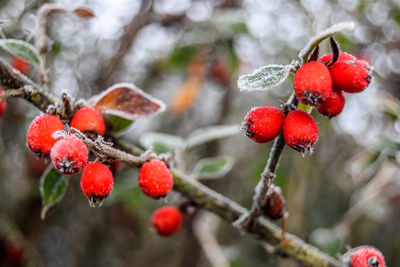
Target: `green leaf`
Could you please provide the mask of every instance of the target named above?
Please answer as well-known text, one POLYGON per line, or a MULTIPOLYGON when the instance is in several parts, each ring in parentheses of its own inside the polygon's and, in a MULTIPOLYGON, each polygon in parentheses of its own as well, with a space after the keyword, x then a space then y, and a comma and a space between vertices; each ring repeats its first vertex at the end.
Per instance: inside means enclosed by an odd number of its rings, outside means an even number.
POLYGON ((218 126, 212 126, 196 130, 190 134, 189 135, 186 140, 186 147, 187 149, 191 149, 198 146, 215 140, 232 136, 239 133, 240 131, 240 126, 238 125, 222 125, 218 126))
POLYGON ((251 74, 243 75, 239 76, 238 85, 239 89, 242 91, 267 90, 277 86, 281 84, 288 76, 293 65, 268 65, 255 70, 251 74))
POLYGON ((117 134, 121 133, 129 128, 134 122, 134 120, 132 120, 115 115, 111 114, 108 114, 106 117, 107 124, 109 129, 115 134, 117 134))
POLYGON ((353 30, 355 26, 354 22, 343 22, 334 25, 317 35, 310 39, 310 40, 307 44, 300 52, 298 56, 302 61, 303 63, 307 61, 311 52, 312 52, 317 45, 327 38, 331 37, 335 34, 340 32, 349 30, 353 30))
POLYGON ((196 177, 200 179, 213 179, 220 178, 224 176, 232 169, 233 165, 233 158, 230 156, 219 156, 221 157, 205 158, 198 161, 195 167, 193 172, 196 177))
POLYGON ((145 148, 148 148, 153 147, 154 152, 159 155, 160 154, 171 152, 175 149, 183 149, 184 147, 184 140, 181 138, 177 136, 168 134, 153 132, 149 132, 142 135, 139 140, 140 144, 145 148))
POLYGON ((11 39, 0 39, 0 47, 1 47, 8 52, 14 55, 30 62, 37 65, 40 63, 40 58, 37 49, 32 45, 30 43, 19 40, 11 39))
POLYGON ((43 208, 42 209, 41 216, 42 220, 44 220, 47 212, 51 207, 58 203, 62 199, 65 194, 68 184, 70 176, 66 176, 59 173, 50 165, 43 174, 40 180, 40 192, 42 200, 42 204, 43 208))

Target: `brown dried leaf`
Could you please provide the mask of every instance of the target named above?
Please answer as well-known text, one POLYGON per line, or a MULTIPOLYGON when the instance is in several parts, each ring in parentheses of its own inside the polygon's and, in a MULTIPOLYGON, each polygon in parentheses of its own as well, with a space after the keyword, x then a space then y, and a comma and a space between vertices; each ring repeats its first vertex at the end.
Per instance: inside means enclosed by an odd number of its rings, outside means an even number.
POLYGON ((90 19, 94 17, 95 17, 95 13, 90 9, 86 7, 79 7, 75 9, 74 8, 73 12, 80 17, 86 19, 90 19))
POLYGON ((161 101, 152 97, 136 87, 136 86, 130 83, 117 83, 100 94, 91 98, 88 103, 93 106, 102 113, 115 115, 121 117, 132 120, 139 118, 148 116, 164 110, 166 105, 161 101))

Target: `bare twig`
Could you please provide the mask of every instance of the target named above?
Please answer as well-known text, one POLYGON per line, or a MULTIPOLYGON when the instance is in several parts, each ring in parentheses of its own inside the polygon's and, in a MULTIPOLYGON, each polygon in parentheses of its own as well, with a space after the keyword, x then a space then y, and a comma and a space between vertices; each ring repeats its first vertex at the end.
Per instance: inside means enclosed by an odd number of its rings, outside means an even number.
MULTIPOLYGON (((261 175, 261 178, 257 185, 255 189, 255 194, 253 198, 253 202, 252 207, 249 213, 242 216, 237 220, 233 225, 244 231, 250 228, 256 218, 262 215, 262 212, 266 205, 268 197, 271 192, 271 185, 275 177, 275 173, 279 163, 281 153, 285 145, 286 144, 282 134, 275 139, 273 146, 270 152, 268 161, 261 175)), ((283 111, 285 115, 289 112, 293 105, 297 107, 298 101, 293 93, 284 106, 283 111)))

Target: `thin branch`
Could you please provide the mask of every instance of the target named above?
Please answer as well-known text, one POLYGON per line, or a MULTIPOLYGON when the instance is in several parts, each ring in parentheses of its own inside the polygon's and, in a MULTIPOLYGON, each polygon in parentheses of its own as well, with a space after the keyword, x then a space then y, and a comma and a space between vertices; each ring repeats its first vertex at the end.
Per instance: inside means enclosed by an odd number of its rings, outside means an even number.
MULTIPOLYGON (((263 218, 255 218, 253 223, 247 229, 248 233, 253 233, 256 237, 280 249, 287 255, 291 256, 301 263, 310 266, 330 266, 334 267, 342 265, 337 260, 322 252, 295 236, 288 233, 286 236, 287 241, 287 245, 281 246, 282 229, 263 218)), ((236 221, 240 217, 249 214, 249 211, 230 199, 225 197, 186 175, 178 170, 172 170, 174 177, 174 189, 187 197, 200 207, 208 210, 216 214, 229 223, 236 221)), ((17 72, 13 72, 11 67, 6 63, 0 60, 0 79, 2 86, 9 90, 8 96, 22 97, 43 111, 49 109, 44 104, 53 105, 56 103, 61 103, 61 100, 52 99, 42 92, 42 90, 28 78, 17 72), (36 92, 33 95, 29 92, 36 92)), ((133 155, 121 150, 112 147, 101 139, 94 141, 77 132, 76 134, 83 140, 90 150, 100 157, 110 160, 115 160, 127 163, 135 166, 139 166, 149 159, 156 158, 152 151, 148 151, 138 156, 133 155)), ((270 160, 271 163, 267 164, 267 170, 275 170, 279 159, 279 155, 271 156, 277 160, 270 160)))
MULTIPOLYGON (((262 215, 262 211, 263 211, 266 205, 268 197, 271 192, 271 185, 275 177, 276 170, 278 166, 281 154, 286 144, 282 133, 280 136, 275 139, 273 146, 270 152, 268 160, 263 172, 262 172, 260 181, 258 183, 255 189, 255 193, 253 197, 253 203, 251 209, 249 213, 242 216, 236 221, 234 222, 234 226, 238 227, 242 230, 248 230, 254 222, 255 219, 262 215)), ((292 106, 297 106, 298 100, 293 93, 284 106, 283 111, 286 115, 292 108, 292 106)))

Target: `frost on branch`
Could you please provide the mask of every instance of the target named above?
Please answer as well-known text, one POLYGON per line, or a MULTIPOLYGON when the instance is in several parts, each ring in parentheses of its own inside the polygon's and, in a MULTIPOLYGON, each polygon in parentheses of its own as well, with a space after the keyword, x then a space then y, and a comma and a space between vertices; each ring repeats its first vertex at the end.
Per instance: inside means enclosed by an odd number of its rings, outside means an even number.
POLYGON ((268 90, 281 84, 288 76, 293 65, 268 65, 255 70, 250 74, 240 76, 238 82, 238 86, 241 91, 268 90))

